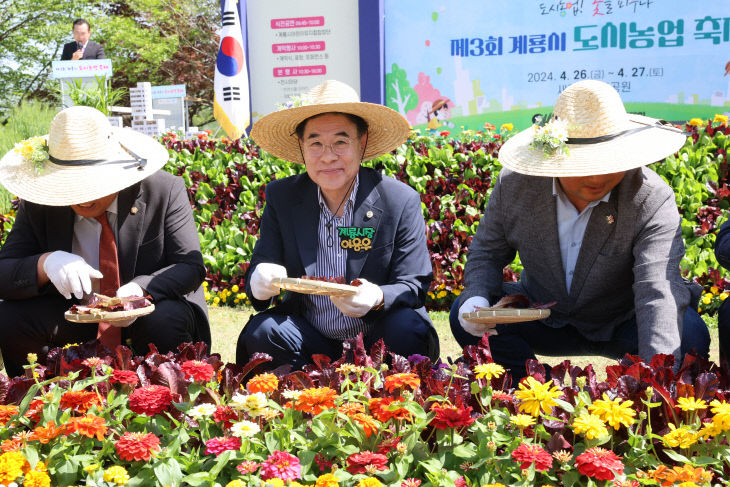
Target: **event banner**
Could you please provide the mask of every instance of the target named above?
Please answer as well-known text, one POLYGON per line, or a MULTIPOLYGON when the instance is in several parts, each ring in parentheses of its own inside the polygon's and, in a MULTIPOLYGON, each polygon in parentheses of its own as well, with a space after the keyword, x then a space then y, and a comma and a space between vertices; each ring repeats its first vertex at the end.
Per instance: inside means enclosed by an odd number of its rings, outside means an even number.
POLYGON ((291 97, 305 92, 328 79, 340 79, 360 92, 358 0, 311 0, 304 2, 297 0, 247 0, 248 47, 250 66, 250 77, 253 120, 276 110, 278 105, 285 104, 291 97))
POLYGON ((680 0, 586 0, 564 1, 538 0, 505 1, 487 0, 385 0, 385 24, 386 104, 404 115, 412 125, 437 130, 481 129, 485 122, 499 126, 512 121, 518 129, 528 127, 535 114, 549 115, 556 98, 565 87, 580 80, 593 79, 611 84, 619 93, 629 111, 672 121, 730 113, 730 6, 727 1, 691 2, 680 0))

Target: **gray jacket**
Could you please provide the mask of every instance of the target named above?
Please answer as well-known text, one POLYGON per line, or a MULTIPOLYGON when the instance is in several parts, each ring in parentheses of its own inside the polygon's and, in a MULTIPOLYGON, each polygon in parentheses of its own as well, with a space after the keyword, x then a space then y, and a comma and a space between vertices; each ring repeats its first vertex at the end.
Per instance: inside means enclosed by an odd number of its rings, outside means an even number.
POLYGON ((683 316, 691 298, 691 285, 681 277, 679 265, 685 251, 681 233, 681 221, 672 189, 653 171, 642 167, 628 172, 612 192, 609 200, 594 207, 584 235, 570 290, 566 292, 566 284, 558 238, 556 201, 552 193, 552 178, 529 176, 503 170, 488 202, 487 208, 471 245, 465 270, 465 285, 462 302, 472 296, 485 296, 493 303, 502 293, 502 268, 512 262, 517 251, 524 268, 518 285, 507 286, 507 293, 521 292, 532 301, 542 303, 557 301, 546 324, 553 327, 572 325, 586 338, 597 341, 609 341, 618 326, 636 314, 639 339, 639 355, 647 361, 656 353, 679 355, 683 316))

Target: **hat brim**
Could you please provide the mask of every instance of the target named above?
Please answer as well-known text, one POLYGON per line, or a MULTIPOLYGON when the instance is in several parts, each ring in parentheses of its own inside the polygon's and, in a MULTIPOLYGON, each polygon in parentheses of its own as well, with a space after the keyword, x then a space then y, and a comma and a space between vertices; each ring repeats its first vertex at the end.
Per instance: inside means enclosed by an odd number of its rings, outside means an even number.
MULTIPOLYGON (((586 176, 615 173, 625 171, 657 162, 676 152, 685 144, 687 136, 679 131, 657 127, 653 127, 603 142, 591 144, 567 144, 568 154, 545 156, 543 152, 529 147, 535 135, 531 127, 518 133, 505 142, 499 152, 498 159, 503 166, 519 173, 537 176, 560 177, 586 176)), ((659 120, 638 115, 629 115, 626 130, 653 125, 659 120)))
POLYGON ((295 128, 303 121, 311 117, 326 113, 336 112, 357 115, 368 123, 368 134, 367 145, 363 160, 368 160, 390 152, 405 142, 411 129, 406 119, 393 109, 381 105, 364 102, 349 102, 308 105, 273 112, 260 119, 252 128, 251 137, 262 149, 278 158, 297 163, 304 163, 295 128))
POLYGON ((92 201, 115 193, 144 179, 163 167, 169 156, 167 149, 153 138, 128 128, 112 128, 114 137, 141 158, 147 159, 145 167, 141 170, 136 161, 120 145, 117 153, 118 157, 100 163, 85 165, 60 165, 47 160, 41 173, 36 174, 33 164, 27 161, 14 150, 10 150, 0 161, 0 182, 8 191, 22 199, 33 203, 51 206, 68 206, 92 201))

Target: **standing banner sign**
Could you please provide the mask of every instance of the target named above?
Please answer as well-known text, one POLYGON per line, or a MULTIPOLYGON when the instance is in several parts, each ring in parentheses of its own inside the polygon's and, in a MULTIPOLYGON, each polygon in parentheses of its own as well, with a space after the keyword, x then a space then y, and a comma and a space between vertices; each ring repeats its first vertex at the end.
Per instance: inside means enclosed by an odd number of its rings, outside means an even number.
POLYGON ((385 78, 386 104, 404 115, 412 125, 440 130, 481 129, 486 121, 495 125, 513 121, 518 129, 529 126, 534 114, 549 114, 559 93, 568 85, 583 79, 596 79, 614 85, 630 111, 673 121, 730 112, 730 11, 724 2, 689 2, 677 0, 528 0, 507 2, 490 0, 462 0, 456 3, 437 0, 385 0, 385 78))

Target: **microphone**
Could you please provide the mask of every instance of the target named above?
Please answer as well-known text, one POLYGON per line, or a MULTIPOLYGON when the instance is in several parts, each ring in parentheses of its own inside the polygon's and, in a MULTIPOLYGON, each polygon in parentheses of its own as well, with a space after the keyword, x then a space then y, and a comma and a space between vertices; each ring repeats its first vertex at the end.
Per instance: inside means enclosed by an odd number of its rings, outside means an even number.
POLYGON ((83 48, 83 44, 81 42, 77 42, 77 50, 82 50, 83 48))

